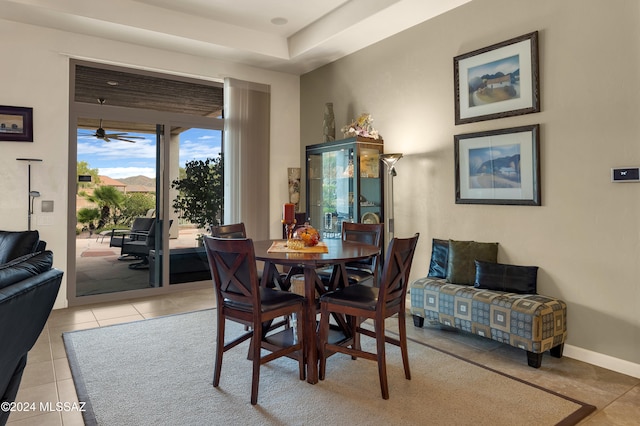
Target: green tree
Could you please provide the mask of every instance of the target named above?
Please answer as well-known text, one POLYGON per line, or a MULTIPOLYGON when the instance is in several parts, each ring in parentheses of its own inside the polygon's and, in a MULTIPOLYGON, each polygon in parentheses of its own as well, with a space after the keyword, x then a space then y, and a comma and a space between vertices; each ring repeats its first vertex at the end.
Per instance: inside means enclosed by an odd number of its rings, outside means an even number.
POLYGON ((77 213, 77 219, 79 223, 85 224, 89 230, 91 236, 95 227, 95 222, 100 216, 100 210, 96 208, 81 208, 77 213))
POLYGON ((155 208, 155 195, 146 193, 131 193, 125 195, 123 202, 121 205, 121 219, 126 222, 130 222, 136 217, 145 216, 148 210, 155 208))
POLYGON ((84 175, 91 175, 91 182, 78 182, 78 186, 81 188, 93 187, 100 184, 99 169, 95 168, 90 168, 89 164, 85 161, 77 161, 77 176, 84 175))
POLYGON ((85 193, 81 193, 87 200, 97 205, 100 210, 100 216, 98 224, 98 228, 104 228, 106 224, 112 222, 117 225, 118 219, 118 214, 125 197, 123 193, 119 191, 114 187, 110 186, 99 186, 94 189, 92 196, 85 193))
POLYGON ((195 160, 185 163, 185 176, 173 181, 171 187, 179 191, 178 195, 173 202, 174 211, 180 214, 185 219, 201 228, 205 228, 209 225, 219 225, 222 214, 224 190, 223 185, 223 157, 220 153, 216 159, 208 158, 204 161, 200 160, 195 160))

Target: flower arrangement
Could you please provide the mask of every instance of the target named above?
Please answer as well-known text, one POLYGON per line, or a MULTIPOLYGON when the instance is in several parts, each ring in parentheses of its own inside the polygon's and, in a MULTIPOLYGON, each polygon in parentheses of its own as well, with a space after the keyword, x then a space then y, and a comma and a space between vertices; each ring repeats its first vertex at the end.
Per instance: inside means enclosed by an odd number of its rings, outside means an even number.
POLYGON ((311 247, 316 246, 319 242, 320 235, 316 229, 309 225, 305 224, 297 228, 294 233, 294 239, 301 240, 306 247, 311 247))
POLYGON ((373 119, 369 113, 362 113, 358 118, 358 119, 349 124, 348 124, 341 128, 341 130, 346 137, 360 136, 365 137, 376 139, 380 138, 379 132, 372 127, 373 119))

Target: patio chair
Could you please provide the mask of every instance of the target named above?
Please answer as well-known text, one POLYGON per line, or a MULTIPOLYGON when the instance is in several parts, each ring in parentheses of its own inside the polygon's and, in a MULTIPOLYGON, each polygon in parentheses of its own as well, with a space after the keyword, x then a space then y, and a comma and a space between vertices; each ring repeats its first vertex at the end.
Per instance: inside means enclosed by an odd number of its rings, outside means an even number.
MULTIPOLYGON (((129 255, 140 259, 140 262, 134 263, 129 265, 130 269, 149 269, 149 251, 155 248, 156 227, 156 220, 153 218, 153 222, 145 238, 138 240, 132 240, 124 243, 122 250, 123 255, 129 255)), ((173 220, 170 220, 170 224, 170 228, 173 220)))
POLYGON ((144 241, 155 223, 155 219, 150 217, 139 217, 134 219, 131 228, 128 230, 111 229, 109 247, 121 247, 121 255, 117 260, 131 260, 136 258, 135 256, 127 255, 123 252, 123 246, 127 243, 134 241, 144 241))

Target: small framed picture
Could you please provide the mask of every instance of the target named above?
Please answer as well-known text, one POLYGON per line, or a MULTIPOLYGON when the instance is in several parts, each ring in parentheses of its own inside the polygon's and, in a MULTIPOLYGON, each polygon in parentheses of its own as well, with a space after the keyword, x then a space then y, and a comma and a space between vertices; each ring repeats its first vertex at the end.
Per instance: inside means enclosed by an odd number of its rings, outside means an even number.
POLYGON ((537 31, 458 56, 454 58, 455 104, 455 125, 512 116, 540 112, 538 49, 538 33, 537 31))
POLYGON ((22 107, 0 106, 0 141, 33 142, 33 127, 32 108, 22 107))
POLYGON ((498 130, 464 134, 454 136, 456 204, 485 204, 541 206, 539 148, 539 124, 498 130))

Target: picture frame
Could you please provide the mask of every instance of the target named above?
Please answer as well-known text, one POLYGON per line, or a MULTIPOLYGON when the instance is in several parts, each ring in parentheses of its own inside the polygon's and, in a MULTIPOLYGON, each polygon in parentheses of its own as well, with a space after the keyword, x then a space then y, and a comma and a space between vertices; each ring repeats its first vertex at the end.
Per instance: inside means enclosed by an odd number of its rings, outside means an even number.
POLYGON ((23 142, 33 142, 33 108, 23 107, 0 106, 0 141, 23 142))
POLYGON ((540 165, 540 124, 535 124, 504 129, 454 135, 456 204, 483 204, 541 206, 540 165))
POLYGON ((540 112, 538 41, 538 32, 536 31, 509 40, 454 57, 455 113, 455 125, 526 114, 540 112))

